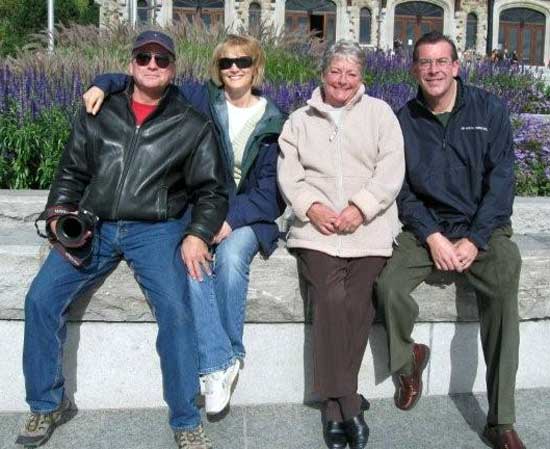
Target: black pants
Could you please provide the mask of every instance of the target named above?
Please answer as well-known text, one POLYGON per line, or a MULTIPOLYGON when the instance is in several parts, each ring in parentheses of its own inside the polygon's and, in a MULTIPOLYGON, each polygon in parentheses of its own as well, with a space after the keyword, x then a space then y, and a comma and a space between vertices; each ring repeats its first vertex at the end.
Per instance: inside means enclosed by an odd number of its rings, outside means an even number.
POLYGON ((299 274, 306 287, 307 294, 313 306, 313 342, 314 390, 324 399, 342 397, 355 393, 357 389, 358 375, 375 313, 372 299, 374 282, 384 266, 387 258, 381 257, 342 258, 331 256, 321 252, 307 249, 297 249, 299 274))

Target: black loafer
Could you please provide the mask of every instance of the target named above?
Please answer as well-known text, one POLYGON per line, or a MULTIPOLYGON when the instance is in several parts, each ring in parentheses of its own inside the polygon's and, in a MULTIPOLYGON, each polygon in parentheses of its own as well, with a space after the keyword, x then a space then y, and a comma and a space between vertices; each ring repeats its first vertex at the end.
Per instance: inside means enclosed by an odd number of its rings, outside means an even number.
POLYGON ((345 430, 343 422, 331 421, 327 421, 323 420, 323 434, 324 440, 326 444, 329 449, 345 449, 347 442, 346 430, 345 430))
POLYGON ((364 412, 362 409, 359 414, 343 423, 347 439, 350 449, 364 449, 367 444, 369 436, 369 429, 364 419, 364 412))

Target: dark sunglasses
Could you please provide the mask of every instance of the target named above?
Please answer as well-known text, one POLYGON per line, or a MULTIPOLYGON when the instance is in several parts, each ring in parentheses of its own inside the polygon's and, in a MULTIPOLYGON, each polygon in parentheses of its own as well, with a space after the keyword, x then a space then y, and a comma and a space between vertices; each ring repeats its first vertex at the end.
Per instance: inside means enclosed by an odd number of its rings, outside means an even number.
POLYGON ((218 66, 220 70, 225 70, 231 68, 234 63, 239 69, 243 69, 251 67, 253 63, 252 57, 248 56, 242 56, 244 57, 232 58, 220 58, 218 61, 218 66))
POLYGON ((136 62, 140 66, 147 66, 150 62, 153 57, 154 57, 156 65, 160 68, 163 69, 167 68, 174 59, 171 55, 167 54, 157 54, 149 52, 140 52, 135 55, 134 58, 136 62))

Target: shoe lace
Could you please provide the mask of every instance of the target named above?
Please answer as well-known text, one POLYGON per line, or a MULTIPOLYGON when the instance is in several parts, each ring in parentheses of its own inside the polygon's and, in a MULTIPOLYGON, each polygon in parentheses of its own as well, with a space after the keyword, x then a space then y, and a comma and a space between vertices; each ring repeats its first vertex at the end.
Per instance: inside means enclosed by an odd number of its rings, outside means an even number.
POLYGON ((52 422, 52 415, 50 414, 31 413, 26 423, 25 427, 27 431, 31 432, 35 432, 38 430, 42 430, 47 428, 52 422))
POLYGON ((198 427, 200 428, 194 430, 188 431, 181 431, 177 432, 176 436, 176 440, 180 449, 212 449, 211 443, 209 439, 206 435, 202 426, 198 427))

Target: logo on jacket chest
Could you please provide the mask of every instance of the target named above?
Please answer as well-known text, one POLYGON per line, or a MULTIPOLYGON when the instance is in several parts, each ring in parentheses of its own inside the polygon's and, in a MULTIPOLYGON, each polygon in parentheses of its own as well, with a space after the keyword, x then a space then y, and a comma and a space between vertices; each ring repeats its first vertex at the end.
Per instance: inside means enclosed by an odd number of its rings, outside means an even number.
POLYGON ((462 131, 481 131, 488 132, 488 128, 484 126, 463 126, 459 129, 462 131))

